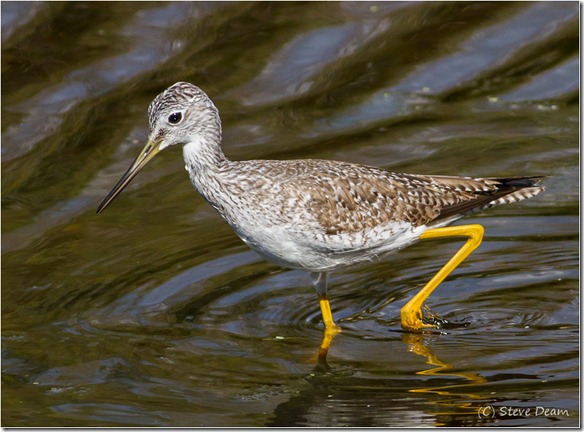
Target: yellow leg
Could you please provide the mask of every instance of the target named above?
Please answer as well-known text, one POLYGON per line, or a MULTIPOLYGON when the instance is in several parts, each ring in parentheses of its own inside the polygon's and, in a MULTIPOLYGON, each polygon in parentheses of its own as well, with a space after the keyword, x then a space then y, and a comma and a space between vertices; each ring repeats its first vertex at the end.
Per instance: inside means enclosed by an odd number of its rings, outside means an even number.
POLYGON ((326 357, 328 350, 335 335, 339 333, 341 330, 334 322, 329 302, 327 296, 328 274, 325 272, 311 272, 310 274, 319 297, 319 304, 321 309, 322 317, 325 328, 318 356, 318 362, 322 365, 326 365, 326 357))
POLYGON ((340 327, 337 326, 334 322, 330 306, 329 300, 325 297, 319 299, 319 302, 321 310, 323 321, 325 328, 334 328, 340 331, 340 327))
POLYGON ((401 322, 403 329, 411 331, 419 331, 425 328, 434 327, 436 326, 422 322, 422 313, 421 309, 423 304, 430 295, 443 280, 479 246, 483 238, 484 230, 482 226, 477 224, 458 226, 451 227, 430 229, 421 235, 419 239, 428 239, 450 237, 468 237, 467 241, 458 251, 436 274, 401 310, 401 322))
POLYGON ((320 361, 326 361, 326 356, 331 343, 333 339, 337 334, 341 332, 341 328, 335 324, 333 319, 329 301, 326 297, 321 297, 319 300, 322 315, 325 328, 318 356, 320 361))

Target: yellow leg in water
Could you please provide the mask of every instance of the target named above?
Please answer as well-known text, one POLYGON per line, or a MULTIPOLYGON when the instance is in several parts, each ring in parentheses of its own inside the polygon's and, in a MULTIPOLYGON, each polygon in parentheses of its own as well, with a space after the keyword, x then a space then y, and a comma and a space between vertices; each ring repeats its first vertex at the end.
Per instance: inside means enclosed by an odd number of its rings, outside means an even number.
POLYGON ((419 239, 428 239, 452 237, 467 237, 467 241, 458 251, 436 274, 401 310, 401 325, 405 330, 414 331, 419 331, 425 328, 433 328, 437 326, 422 322, 422 307, 425 301, 441 282, 480 245, 484 232, 483 226, 476 224, 468 225, 440 228, 431 229, 423 233, 419 239))
POLYGON ((321 297, 319 300, 322 315, 325 328, 322 342, 319 351, 319 359, 325 360, 331 343, 333 339, 337 334, 341 332, 341 328, 335 324, 333 319, 329 301, 326 297, 321 297))

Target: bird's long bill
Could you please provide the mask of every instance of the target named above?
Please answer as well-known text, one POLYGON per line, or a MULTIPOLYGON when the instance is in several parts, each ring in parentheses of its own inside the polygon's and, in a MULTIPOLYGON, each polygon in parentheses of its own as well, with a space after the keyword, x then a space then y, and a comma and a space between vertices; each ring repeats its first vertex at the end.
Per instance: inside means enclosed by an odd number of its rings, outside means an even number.
POLYGON ((117 183, 100 204, 97 210, 98 214, 102 212, 124 189, 138 173, 160 150, 159 145, 154 142, 149 140, 143 150, 117 183))

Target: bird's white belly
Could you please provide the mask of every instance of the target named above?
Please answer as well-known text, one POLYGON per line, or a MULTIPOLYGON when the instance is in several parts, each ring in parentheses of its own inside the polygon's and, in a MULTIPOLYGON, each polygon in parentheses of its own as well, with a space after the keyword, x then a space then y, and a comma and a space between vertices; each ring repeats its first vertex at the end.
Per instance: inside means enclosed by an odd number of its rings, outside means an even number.
POLYGON ((327 272, 378 259, 386 254, 409 245, 416 240, 426 227, 413 228, 410 223, 394 223, 384 226, 377 226, 365 231, 332 235, 316 234, 312 229, 300 230, 295 226, 260 226, 253 224, 230 224, 238 235, 248 246, 273 263, 286 267, 316 272, 327 272))

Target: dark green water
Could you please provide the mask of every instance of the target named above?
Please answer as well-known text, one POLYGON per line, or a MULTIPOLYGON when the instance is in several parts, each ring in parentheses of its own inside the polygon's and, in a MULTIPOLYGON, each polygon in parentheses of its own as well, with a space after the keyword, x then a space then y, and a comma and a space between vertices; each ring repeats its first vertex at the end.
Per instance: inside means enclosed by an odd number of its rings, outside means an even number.
POLYGON ((497 3, 332 3, 48 3, 2 2, 2 426, 579 426, 579 6, 577 2, 497 3), (162 153, 101 216, 95 208, 141 149, 147 134, 147 105, 157 93, 178 80, 194 82, 208 92, 223 116, 225 153, 232 158, 327 158, 369 164, 404 172, 479 176, 546 175, 546 193, 518 204, 495 208, 465 220, 486 227, 485 243, 430 297, 430 306, 445 318, 470 324, 441 334, 412 335, 400 332, 399 310, 457 248, 456 242, 424 241, 393 255, 389 261, 333 275, 329 286, 333 315, 344 331, 334 339, 328 358, 329 371, 314 368, 322 331, 317 297, 307 275, 269 265, 248 249, 190 186, 178 148, 162 153))

